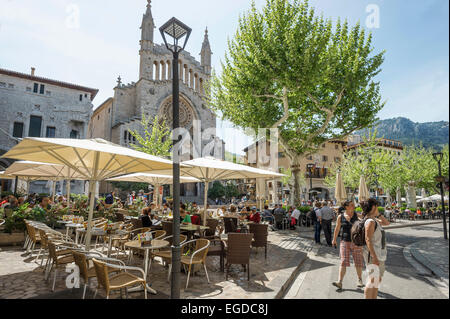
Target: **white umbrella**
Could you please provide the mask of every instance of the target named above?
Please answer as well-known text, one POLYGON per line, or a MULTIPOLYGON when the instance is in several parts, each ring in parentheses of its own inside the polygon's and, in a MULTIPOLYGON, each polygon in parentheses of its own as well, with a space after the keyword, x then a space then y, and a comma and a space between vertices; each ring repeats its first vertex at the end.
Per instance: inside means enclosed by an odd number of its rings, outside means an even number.
POLYGON ((8 175, 4 172, 6 171, 0 171, 0 179, 4 179, 13 180, 17 177, 9 175, 8 175))
POLYGON ((338 205, 342 204, 340 203, 347 199, 347 196, 345 188, 342 177, 340 172, 337 172, 336 178, 335 195, 336 200, 338 205))
POLYGON ((82 175, 85 180, 89 180, 90 196, 90 202, 88 223, 88 227, 86 235, 86 249, 90 248, 91 233, 95 196, 95 186, 97 182, 120 175, 163 169, 171 169, 173 165, 171 161, 116 145, 101 139, 90 140, 43 138, 26 138, 2 156, 8 158, 22 160, 65 165, 82 175))
MULTIPOLYGON (((5 172, 11 175, 14 175, 22 177, 36 177, 42 180, 47 180, 53 182, 52 187, 53 200, 54 198, 56 182, 57 181, 67 180, 67 194, 70 194, 70 180, 81 180, 85 179, 85 175, 81 174, 77 171, 65 165, 53 164, 39 162, 27 161, 17 161, 9 166, 5 172)), ((70 201, 70 198, 67 199, 70 201)))
MULTIPOLYGON (((135 182, 146 183, 150 184, 154 186, 154 192, 156 195, 156 200, 157 200, 156 204, 159 208, 160 204, 159 188, 163 185, 168 185, 173 183, 173 177, 170 175, 151 174, 143 173, 137 173, 135 174, 126 175, 109 179, 107 181, 135 182)), ((200 181, 196 178, 190 177, 185 177, 181 176, 179 181, 182 183, 195 183, 200 181)))
POLYGON ((368 190, 364 176, 361 176, 360 181, 358 198, 360 203, 369 199, 370 197, 369 190, 368 190))
POLYGON ((262 178, 257 178, 256 181, 256 197, 258 204, 259 207, 258 207, 261 212, 262 210, 262 201, 265 200, 266 192, 266 179, 262 178))
MULTIPOLYGON (((184 176, 190 176, 198 179, 205 183, 204 206, 204 211, 205 215, 203 219, 205 225, 206 223, 206 212, 209 183, 218 180, 245 179, 280 177, 286 176, 285 175, 271 171, 254 168, 244 165, 236 164, 231 162, 225 161, 210 157, 199 158, 181 163, 186 167, 180 167, 180 173, 184 176)), ((157 171, 153 173, 170 174, 170 172, 166 171, 159 172, 157 171)))

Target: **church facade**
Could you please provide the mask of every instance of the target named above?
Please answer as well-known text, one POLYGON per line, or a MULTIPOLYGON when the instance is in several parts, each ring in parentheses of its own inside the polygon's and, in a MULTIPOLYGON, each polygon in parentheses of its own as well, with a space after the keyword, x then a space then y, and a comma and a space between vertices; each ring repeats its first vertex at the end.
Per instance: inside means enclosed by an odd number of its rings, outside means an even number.
MULTIPOLYGON (((141 123, 142 115, 151 120, 157 116, 160 121, 164 120, 168 126, 172 128, 172 53, 162 44, 156 44, 153 39, 157 30, 152 14, 151 0, 147 0, 147 8, 142 20, 139 59, 139 77, 137 81, 125 85, 119 75, 113 98, 108 99, 94 111, 90 124, 89 133, 92 138, 103 138, 117 144, 129 147, 136 142, 129 132, 136 130, 144 133, 141 123)), ((189 52, 181 51, 179 58, 180 94, 180 126, 186 129, 191 135, 190 145, 181 157, 183 161, 202 156, 212 156, 220 158, 224 158, 224 143, 216 137, 216 117, 205 102, 205 86, 211 76, 211 59, 212 53, 206 29, 200 55, 200 61, 196 60, 189 52)), ((199 185, 183 185, 181 191, 186 200, 201 200, 202 192, 199 185)))

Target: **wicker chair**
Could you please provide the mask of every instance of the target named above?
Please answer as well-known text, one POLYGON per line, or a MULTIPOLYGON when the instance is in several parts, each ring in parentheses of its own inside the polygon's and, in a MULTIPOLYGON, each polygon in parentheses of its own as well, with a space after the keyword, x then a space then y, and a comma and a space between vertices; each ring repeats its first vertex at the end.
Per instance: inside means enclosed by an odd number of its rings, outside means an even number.
POLYGON ((137 218, 132 218, 131 221, 132 225, 133 223, 133 228, 135 229, 139 229, 143 227, 142 220, 139 218, 135 219, 137 218))
POLYGON ((30 257, 34 256, 33 255, 33 253, 36 243, 40 243, 42 241, 41 240, 36 228, 30 223, 26 223, 25 225, 26 225, 27 232, 29 239, 29 243, 27 249, 27 253, 30 252, 30 257))
POLYGON ((121 290, 125 288, 126 292, 128 287, 132 287, 138 285, 142 285, 144 289, 144 295, 147 300, 147 289, 145 275, 144 271, 140 268, 136 267, 124 266, 120 266, 103 262, 103 261, 94 258, 93 261, 98 282, 98 286, 95 292, 94 299, 98 291, 98 288, 101 286, 105 289, 106 293, 106 299, 109 299, 110 292, 114 290, 121 290), (120 272, 119 274, 109 277, 108 267, 115 268, 122 270, 127 270, 138 271, 142 274, 142 278, 128 272, 120 272))
POLYGON ((225 232, 226 234, 231 233, 236 233, 238 228, 238 219, 233 217, 224 217, 223 220, 224 220, 225 232))
POLYGON ((116 221, 123 222, 125 221, 124 214, 120 212, 115 212, 115 215, 116 221))
MULTIPOLYGON (((75 264, 78 266, 80 273, 80 278, 82 278, 84 282, 84 287, 82 299, 85 299, 86 291, 87 288, 90 284, 90 279, 96 277, 95 267, 89 267, 89 258, 96 257, 94 258, 100 259, 104 261, 116 262, 121 266, 125 266, 125 263, 117 259, 106 258, 99 253, 93 252, 88 252, 73 250, 72 253, 75 264)), ((107 267, 108 273, 117 273, 121 271, 116 267, 107 267)))
POLYGON ((48 233, 43 229, 38 229, 40 240, 41 240, 40 249, 36 258, 37 261, 42 253, 41 265, 42 267, 43 263, 45 256, 44 257, 45 250, 48 250, 48 243, 50 239, 55 245, 68 243, 70 244, 74 243, 69 238, 62 234, 55 232, 48 233))
POLYGON ((253 234, 254 235, 252 243, 252 247, 258 248, 259 247, 264 247, 265 251, 265 259, 267 259, 267 249, 268 229, 268 225, 260 224, 249 224, 249 232, 253 234))
POLYGON ((188 267, 188 273, 186 285, 186 290, 188 287, 191 272, 192 266, 198 264, 203 265, 206 275, 208 283, 210 282, 206 266, 206 259, 208 251, 210 245, 210 241, 206 239, 198 239, 183 243, 183 246, 195 242, 195 248, 191 256, 181 256, 181 264, 188 267))
POLYGON ((166 235, 169 236, 171 236, 173 233, 173 222, 166 221, 162 221, 162 227, 165 232, 166 230, 166 235))
POLYGON ((228 280, 228 276, 230 265, 235 264, 244 265, 244 272, 247 265, 248 276, 248 280, 250 280, 250 256, 253 234, 249 233, 244 234, 238 233, 228 233, 228 241, 226 251, 226 280, 228 280))
POLYGON ((217 219, 207 219, 207 221, 206 226, 210 227, 204 231, 203 232, 199 238, 202 238, 212 240, 217 239, 216 233, 219 222, 217 219))
POLYGON ((74 261, 72 254, 72 250, 68 249, 65 247, 57 251, 57 245, 51 241, 48 242, 49 257, 48 261, 51 261, 48 265, 48 269, 46 269, 45 274, 45 280, 49 277, 51 271, 54 267, 54 276, 52 288, 52 291, 54 291, 58 269, 59 266, 64 266, 73 263, 74 261))
POLYGON ((207 256, 219 256, 220 258, 220 271, 224 273, 224 268, 225 250, 225 246, 223 241, 219 239, 213 239, 209 241, 213 244, 215 245, 210 245, 207 256), (216 245, 218 243, 221 245, 216 245))

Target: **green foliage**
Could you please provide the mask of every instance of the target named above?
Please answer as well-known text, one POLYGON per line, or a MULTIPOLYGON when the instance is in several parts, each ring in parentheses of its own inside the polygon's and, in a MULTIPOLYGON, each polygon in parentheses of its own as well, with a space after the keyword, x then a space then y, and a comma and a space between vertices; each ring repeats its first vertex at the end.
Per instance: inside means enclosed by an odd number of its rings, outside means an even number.
MULTIPOLYGON (((266 6, 259 12, 253 2, 251 10, 240 18, 238 29, 233 38, 228 43, 228 52, 222 65, 222 74, 214 75, 208 88, 211 98, 210 104, 213 110, 238 127, 253 130, 255 136, 258 128, 279 128, 280 142, 293 165, 298 165, 302 156, 316 152, 319 146, 326 141, 344 137, 358 129, 372 125, 376 119, 376 115, 384 105, 381 101, 379 83, 373 80, 379 72, 384 59, 384 52, 373 54, 372 37, 358 24, 352 27, 346 22, 337 21, 334 26, 332 21, 316 15, 314 9, 310 8, 307 1, 267 0, 266 6)), ((294 191, 295 200, 299 200, 299 183, 295 182, 294 191)), ((295 174, 295 179, 300 178, 299 174, 295 174)))
POLYGON ((309 212, 311 209, 311 207, 309 206, 301 206, 298 208, 300 212, 305 214, 309 212))
POLYGON ((111 182, 114 188, 117 188, 122 191, 130 192, 135 191, 136 193, 140 191, 140 190, 144 190, 144 191, 148 190, 149 183, 144 183, 124 182, 111 182))
POLYGON ((130 145, 136 150, 152 155, 167 158, 171 156, 172 141, 171 136, 171 132, 170 128, 166 125, 165 121, 160 122, 156 116, 153 120, 153 123, 150 123, 150 118, 147 118, 145 114, 142 114, 142 119, 140 123, 144 132, 143 137, 139 132, 139 130, 130 131, 130 133, 136 140, 137 144, 130 145))
POLYGON ((208 191, 208 197, 214 199, 214 200, 220 198, 224 197, 226 193, 226 189, 224 185, 219 181, 215 181, 213 184, 213 185, 208 191))
POLYGON ((26 227, 25 226, 24 219, 34 220, 41 222, 47 222, 47 218, 46 214, 44 210, 35 208, 36 209, 30 209, 28 203, 26 203, 17 208, 13 213, 11 217, 6 218, 5 223, 5 231, 9 233, 16 231, 25 231, 26 227))
POLYGON ((229 199, 230 199, 233 197, 237 197, 241 194, 240 193, 236 184, 231 182, 228 182, 225 187, 225 197, 229 199))

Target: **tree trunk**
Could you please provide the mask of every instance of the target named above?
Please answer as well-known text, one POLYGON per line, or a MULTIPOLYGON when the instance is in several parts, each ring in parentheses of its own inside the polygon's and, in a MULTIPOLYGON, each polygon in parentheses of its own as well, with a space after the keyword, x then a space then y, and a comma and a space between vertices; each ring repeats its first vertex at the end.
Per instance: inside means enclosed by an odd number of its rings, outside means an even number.
POLYGON ((292 160, 292 162, 291 167, 294 178, 293 200, 295 206, 300 206, 301 204, 301 174, 300 159, 301 158, 297 157, 292 160))

